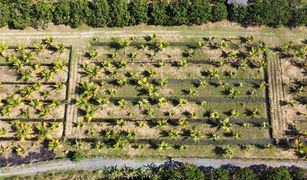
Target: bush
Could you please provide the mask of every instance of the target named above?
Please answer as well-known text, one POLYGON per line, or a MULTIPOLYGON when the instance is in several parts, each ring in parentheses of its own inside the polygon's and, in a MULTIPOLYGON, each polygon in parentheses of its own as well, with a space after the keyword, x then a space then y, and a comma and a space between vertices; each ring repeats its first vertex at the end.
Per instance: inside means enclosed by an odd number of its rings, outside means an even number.
POLYGON ((10 17, 10 13, 8 4, 4 2, 0 2, 0 27, 3 27, 8 25, 8 22, 10 17))
POLYGON ((235 179, 238 180, 256 180, 257 178, 257 176, 252 169, 247 167, 248 168, 243 168, 236 171, 235 175, 235 179))
POLYGON ((143 23, 147 23, 148 19, 148 14, 147 16, 148 9, 148 5, 147 1, 143 0, 135 0, 131 2, 130 6, 129 11, 131 15, 131 24, 134 25, 140 24, 143 23))
POLYGON ((52 11, 52 4, 44 1, 39 1, 32 6, 31 11, 32 20, 32 24, 37 27, 44 27, 49 23, 52 21, 52 16, 53 18, 52 11))
POLYGON ((211 16, 211 6, 208 0, 192 0, 191 2, 190 13, 189 15, 190 19, 190 23, 199 25, 202 24, 206 23, 210 20, 211 16))
POLYGON ((89 16, 88 1, 86 0, 70 0, 70 19, 69 23, 72 28, 76 28, 80 26, 80 25, 86 21, 86 17, 89 16))
POLYGON ((217 169, 213 169, 211 172, 211 179, 214 180, 228 180, 230 179, 229 172, 228 170, 220 168, 215 168, 217 169))
POLYGON ((280 168, 272 168, 268 169, 264 172, 264 176, 263 179, 268 180, 291 180, 291 177, 287 168, 283 167, 278 167, 280 168))
POLYGON ((226 19, 228 15, 227 8, 227 6, 226 6, 224 1, 223 0, 219 0, 213 7, 212 12, 212 21, 217 22, 215 21, 220 21, 226 19))
POLYGON ((110 25, 115 27, 119 27, 128 26, 129 24, 129 17, 128 6, 128 2, 124 0, 109 0, 110 12, 110 25))
POLYGON ((171 25, 179 25, 188 24, 189 22, 188 14, 189 6, 189 0, 180 0, 176 1, 173 1, 169 6, 169 20, 168 24, 171 25))
POLYGON ((239 23, 245 23, 248 13, 248 9, 247 6, 244 5, 232 4, 230 6, 229 4, 228 13, 228 19, 231 21, 239 23))
POLYGON ((203 179, 205 178, 204 174, 205 173, 196 166, 191 164, 186 164, 178 168, 173 168, 167 169, 159 173, 161 179, 176 180, 194 180, 203 179))
POLYGON ((53 13, 53 22, 56 24, 64 24, 66 25, 70 23, 70 15, 71 13, 70 2, 66 0, 58 0, 56 4, 55 2, 55 9, 53 13))
POLYGON ((30 16, 31 4, 32 4, 31 0, 13 0, 15 1, 10 1, 11 16, 8 24, 9 24, 10 27, 14 29, 24 29, 32 25, 31 22, 31 14, 30 16))
POLYGON ((168 21, 169 18, 167 13, 168 7, 168 2, 165 0, 154 0, 150 5, 149 9, 150 19, 150 24, 159 25, 166 25, 168 21))
POLYGON ((107 26, 109 21, 110 21, 109 12, 110 14, 110 8, 107 0, 94 0, 90 2, 89 3, 90 14, 88 17, 87 22, 90 26, 97 27, 103 27, 107 26))
POLYGON ((72 161, 77 161, 77 162, 81 161, 84 157, 82 153, 77 151, 73 151, 68 153, 68 158, 72 161))

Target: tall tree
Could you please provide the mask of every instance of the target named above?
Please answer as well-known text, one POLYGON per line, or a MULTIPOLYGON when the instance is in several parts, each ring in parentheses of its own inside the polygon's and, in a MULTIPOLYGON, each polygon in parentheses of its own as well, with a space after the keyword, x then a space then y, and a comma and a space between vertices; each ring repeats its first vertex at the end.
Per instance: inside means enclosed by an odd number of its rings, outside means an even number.
POLYGON ((88 21, 87 19, 88 24, 94 27, 103 27, 107 26, 110 19, 109 15, 110 11, 110 8, 107 0, 92 0, 94 1, 89 2, 90 15, 88 17, 88 21))
POLYGON ((129 21, 130 17, 128 10, 128 2, 124 0, 109 0, 110 12, 110 25, 116 27, 121 27, 129 25, 129 21))
POLYGON ((31 9, 32 22, 34 26, 39 26, 44 27, 49 23, 52 21, 52 3, 43 1, 39 1, 33 5, 31 9))
POLYGON ((213 5, 212 12, 212 20, 216 22, 216 21, 220 21, 226 19, 228 15, 227 6, 225 5, 225 1, 223 0, 219 0, 219 2, 218 0, 214 6, 213 5))
POLYGON ((134 25, 140 24, 143 23, 147 23, 148 19, 148 14, 147 16, 148 8, 148 4, 146 0, 133 0, 130 4, 129 10, 131 17, 131 24, 134 25))
POLYGON ((199 25, 205 23, 206 23, 210 20, 211 16, 211 6, 208 0, 191 0, 191 4, 189 14, 190 19, 190 23, 194 24, 198 24, 199 25))
POLYGON ((168 2, 165 0, 153 0, 153 1, 150 5, 149 11, 150 17, 150 21, 149 19, 150 24, 159 25, 166 25, 168 21, 169 18, 167 13, 168 7, 168 2))
POLYGON ((14 28, 15 29, 24 29, 27 27, 31 26, 31 17, 30 12, 32 3, 31 0, 11 0, 10 2, 11 16, 9 22, 10 27, 14 28))
POLYGON ((0 2, 0 27, 3 27, 8 25, 8 23, 10 16, 9 5, 5 2, 0 2))
POLYGON ((71 12, 70 3, 68 0, 58 0, 55 4, 55 9, 53 15, 53 22, 56 24, 66 24, 66 25, 70 23, 70 16, 71 12))
POLYGON ((190 3, 190 1, 188 0, 177 0, 172 2, 169 7, 169 17, 170 15, 169 23, 167 24, 172 25, 179 25, 188 24, 189 21, 188 14, 190 3))

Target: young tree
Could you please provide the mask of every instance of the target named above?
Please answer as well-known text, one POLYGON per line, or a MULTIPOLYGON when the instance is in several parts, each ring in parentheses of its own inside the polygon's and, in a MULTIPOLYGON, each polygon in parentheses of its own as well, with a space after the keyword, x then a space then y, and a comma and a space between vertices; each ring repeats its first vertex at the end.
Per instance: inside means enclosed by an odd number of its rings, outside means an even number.
POLYGON ((212 20, 216 22, 216 21, 220 21, 227 18, 228 15, 227 6, 226 6, 224 1, 223 0, 219 0, 219 2, 218 0, 214 6, 213 5, 212 12, 212 20))
POLYGON ((109 21, 110 21, 109 12, 110 14, 110 7, 107 0, 94 0, 90 2, 89 3, 90 15, 88 16, 87 23, 92 26, 95 27, 103 27, 107 26, 109 21))
POLYGON ((25 29, 25 28, 30 26, 31 24, 31 14, 30 16, 31 4, 32 4, 31 0, 13 0, 15 1, 10 1, 10 9, 12 9, 10 18, 9 22, 9 26, 15 29, 25 29))
POLYGON ((71 12, 70 3, 68 0, 59 0, 54 4, 55 8, 55 9, 53 13, 53 22, 56 24, 66 24, 66 25, 70 23, 70 16, 71 12))
POLYGON ((169 6, 169 18, 170 16, 169 23, 167 24, 172 25, 179 25, 188 24, 189 21, 188 14, 190 4, 189 0, 179 0, 177 1, 173 1, 169 6))
POLYGON ((128 2, 124 0, 109 0, 110 12, 110 25, 116 27, 121 27, 129 25, 129 21, 130 17, 129 17, 130 15, 128 9, 128 2))
POLYGON ((130 20, 132 25, 135 25, 143 23, 147 23, 148 19, 147 10, 148 12, 148 4, 146 0, 133 0, 130 4, 129 11, 131 15, 131 19, 130 20))
POLYGON ((10 15, 9 6, 8 4, 4 2, 0 2, 0 27, 8 26, 7 25, 9 20, 10 15))
POLYGON ((190 13, 189 15, 190 19, 190 23, 199 25, 205 23, 209 22, 208 21, 211 17, 211 6, 208 0, 191 0, 190 13))
POLYGON ((228 10, 228 19, 231 21, 239 23, 244 23, 248 14, 248 7, 244 5, 234 4, 236 3, 229 5, 228 10))
POLYGON ((43 27, 43 28, 49 23, 52 21, 52 3, 43 1, 39 1, 33 5, 31 9, 32 22, 34 26, 38 27, 39 26, 43 27))
POLYGON ((168 21, 169 18, 167 13, 168 7, 168 2, 165 0, 155 0, 150 4, 149 11, 150 21, 149 19, 150 24, 159 25, 166 25, 168 21))

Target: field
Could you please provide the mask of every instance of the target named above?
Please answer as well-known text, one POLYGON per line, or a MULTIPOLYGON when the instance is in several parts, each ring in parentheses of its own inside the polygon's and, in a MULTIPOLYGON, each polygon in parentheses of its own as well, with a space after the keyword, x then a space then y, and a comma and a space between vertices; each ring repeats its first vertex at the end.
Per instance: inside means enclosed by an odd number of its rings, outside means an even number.
MULTIPOLYGON (((0 130, 2 166, 14 163, 35 161, 66 157, 75 152, 80 152, 86 157, 97 156, 120 157, 128 158, 135 157, 143 158, 156 157, 208 157, 278 159, 297 159, 296 151, 292 149, 285 150, 277 146, 275 142, 292 136, 293 132, 286 134, 289 124, 301 127, 306 117, 306 103, 299 101, 306 96, 306 85, 304 81, 306 64, 306 44, 302 41, 296 41, 291 51, 299 49, 304 54, 300 56, 283 56, 291 50, 282 50, 275 43, 267 42, 254 36, 216 37, 191 37, 183 35, 179 38, 164 38, 153 33, 142 36, 120 37, 116 35, 102 38, 90 37, 85 42, 59 39, 50 36, 25 43, 6 41, 1 42, 0 72, 1 71, 0 82, 1 113, 0 130), (300 91, 293 94, 292 86, 300 91), (295 84, 295 77, 303 84, 295 84), (293 99, 293 106, 290 106, 289 99, 293 99), (289 72, 298 72, 298 77, 289 72), (288 116, 292 117, 296 120, 289 120, 288 116), (298 67, 296 62, 303 62, 298 67), (284 68, 296 69, 290 71, 284 68)), ((307 128, 302 128, 299 134, 307 128)))

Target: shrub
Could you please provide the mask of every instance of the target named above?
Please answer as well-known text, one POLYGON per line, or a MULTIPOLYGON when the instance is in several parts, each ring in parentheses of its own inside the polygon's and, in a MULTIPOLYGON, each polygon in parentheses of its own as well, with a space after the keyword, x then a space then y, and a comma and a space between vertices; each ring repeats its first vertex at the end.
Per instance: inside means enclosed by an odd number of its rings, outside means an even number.
POLYGON ((220 21, 226 19, 228 15, 227 8, 227 6, 226 6, 224 1, 223 0, 219 0, 213 7, 212 12, 212 21, 217 22, 215 21, 220 21))
POLYGON ((191 1, 190 12, 189 18, 190 16, 190 23, 194 24, 198 24, 199 25, 205 23, 206 23, 210 20, 211 16, 211 6, 208 0, 193 0, 191 1))
POLYGON ((4 2, 0 2, 0 27, 2 27, 7 26, 9 18, 10 18, 10 13, 8 4, 4 2))
POLYGON ((236 171, 236 175, 235 176, 236 180, 256 180, 257 178, 257 176, 252 169, 247 167, 248 168, 240 168, 240 169, 236 171))
POLYGON ((205 178, 204 174, 205 173, 196 166, 191 164, 186 164, 178 168, 173 168, 167 169, 161 172, 160 173, 160 177, 161 179, 176 180, 194 180, 203 179, 205 178))
POLYGON ((128 6, 128 2, 123 0, 109 0, 110 12, 110 25, 116 27, 121 27, 129 25, 129 17, 128 6))
POLYGON ((88 17, 87 22, 90 26, 97 27, 103 27, 107 26, 109 21, 110 21, 109 12, 110 14, 110 8, 107 0, 94 0, 90 2, 89 3, 90 14, 88 17))
POLYGON ((247 6, 244 5, 232 4, 230 6, 229 4, 228 13, 228 19, 231 21, 239 23, 244 23, 246 20, 248 14, 248 10, 247 6))
POLYGON ((72 151, 68 153, 68 158, 72 161, 77 161, 77 162, 81 161, 84 157, 82 153, 78 151, 72 151))
POLYGON ((166 25, 168 21, 169 18, 167 12, 168 6, 168 2, 165 0, 155 0, 150 4, 149 9, 149 14, 150 18, 149 22, 150 24, 159 25, 166 25))
POLYGON ((287 168, 285 167, 279 167, 277 168, 272 168, 268 169, 264 172, 264 176, 263 179, 268 180, 291 180, 291 177, 287 168))
POLYGON ((168 24, 171 25, 179 25, 188 24, 189 20, 188 16, 189 4, 189 0, 179 0, 177 1, 173 1, 169 6, 169 20, 168 24))
POLYGON ((55 3, 55 9, 53 13, 53 22, 56 24, 64 24, 66 25, 70 23, 70 15, 71 13, 70 2, 66 0, 60 0, 55 3))
POLYGON ((131 15, 131 24, 134 25, 140 24, 143 23, 147 23, 148 19, 148 14, 147 16, 148 9, 148 5, 147 1, 143 0, 135 0, 131 2, 130 6, 129 11, 131 15))
POLYGON ((53 15, 52 14, 52 4, 44 1, 39 1, 32 6, 31 11, 32 21, 33 25, 39 27, 37 26, 45 27, 46 25, 47 24, 51 22, 52 20, 53 15))
POLYGON ((221 168, 215 168, 217 169, 213 169, 211 172, 211 179, 214 180, 228 180, 230 179, 229 172, 228 170, 221 168))
POLYGON ((10 5, 10 9, 14 10, 9 12, 11 12, 11 16, 9 22, 10 27, 14 28, 15 29, 24 29, 32 25, 31 22, 31 17, 30 13, 31 7, 31 0, 14 0, 16 1, 11 1, 10 5))

